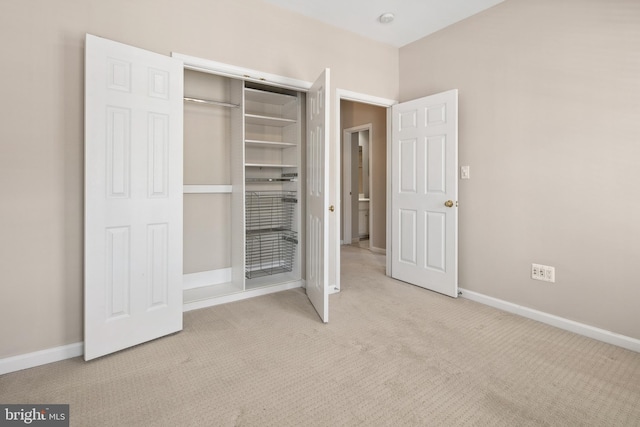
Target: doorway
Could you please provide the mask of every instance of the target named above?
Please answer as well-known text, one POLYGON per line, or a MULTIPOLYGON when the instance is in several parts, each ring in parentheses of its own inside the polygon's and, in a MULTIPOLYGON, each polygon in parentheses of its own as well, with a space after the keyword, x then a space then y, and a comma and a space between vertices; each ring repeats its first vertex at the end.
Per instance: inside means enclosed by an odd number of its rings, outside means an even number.
POLYGON ((340 165, 341 169, 339 186, 341 206, 340 213, 340 240, 343 245, 355 244, 378 253, 386 253, 387 143, 387 107, 357 101, 340 99, 340 165))
POLYGON ((370 207, 371 169, 370 142, 372 131, 372 123, 343 130, 342 150, 343 154, 342 159, 342 244, 353 244, 368 249, 369 245, 371 225, 370 220, 370 207))
MULTIPOLYGON (((343 130, 367 123, 372 123, 372 129, 370 134, 371 162, 371 176, 372 186, 370 190, 370 212, 370 221, 371 225, 369 250, 383 254, 387 253, 387 237, 390 233, 387 222, 387 195, 390 191, 387 179, 389 148, 387 142, 390 138, 390 107, 398 102, 393 100, 337 88, 335 93, 337 100, 335 104, 335 135, 331 149, 333 162, 336 166, 330 184, 338 207, 336 215, 330 217, 330 243, 331 247, 329 259, 330 266, 331 288, 333 292, 339 292, 341 288, 341 280, 340 275, 331 272, 340 272, 342 237, 342 199, 342 170, 341 172, 343 130), (362 117, 369 115, 374 117, 362 117)), ((386 272, 390 272, 390 266, 387 258, 386 272)))

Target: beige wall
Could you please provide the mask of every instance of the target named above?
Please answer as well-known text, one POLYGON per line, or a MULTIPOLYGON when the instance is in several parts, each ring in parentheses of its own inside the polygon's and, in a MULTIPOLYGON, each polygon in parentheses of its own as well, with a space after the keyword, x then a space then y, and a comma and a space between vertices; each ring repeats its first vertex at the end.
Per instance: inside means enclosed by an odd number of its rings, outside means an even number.
POLYGON ((0 128, 0 235, 3 243, 0 247, 0 358, 82 341, 83 213, 83 89, 84 36, 86 32, 167 55, 173 51, 309 81, 313 81, 325 66, 332 68, 333 87, 394 99, 398 97, 398 50, 302 17, 256 0, 108 0, 3 0, 0 4, 0 59, 2 67, 0 114, 2 121, 0 128))
MULTIPOLYGON (((370 210, 373 217, 370 246, 377 249, 386 250, 386 159, 387 155, 386 141, 387 137, 386 108, 348 101, 341 101, 340 113, 341 117, 341 129, 346 129, 372 123, 372 133, 370 141, 370 151, 372 158, 371 176, 372 182, 372 188, 370 192, 370 210)), ((352 214, 357 215, 357 211, 352 214)), ((358 233, 356 229, 354 234, 358 233)))
POLYGON ((460 181, 460 287, 614 332, 640 339, 640 276, 636 269, 640 256, 640 69, 640 2, 634 0, 510 0, 400 50, 400 81, 401 101, 455 88, 459 88, 459 165, 471 165, 471 181, 460 181), (531 262, 556 266, 557 281, 554 285, 529 279, 531 262))

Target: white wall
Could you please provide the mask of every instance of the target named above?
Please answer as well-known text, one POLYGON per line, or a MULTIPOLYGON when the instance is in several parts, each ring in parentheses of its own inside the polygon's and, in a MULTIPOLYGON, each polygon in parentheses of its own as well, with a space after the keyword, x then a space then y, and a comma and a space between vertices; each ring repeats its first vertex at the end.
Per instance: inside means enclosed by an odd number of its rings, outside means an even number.
POLYGON ((325 67, 331 67, 334 87, 393 99, 398 97, 398 50, 302 17, 256 0, 3 0, 0 4, 0 56, 2 75, 0 82, 2 125, 0 129, 0 235, 3 243, 0 247, 0 358, 82 341, 83 257, 83 135, 84 36, 87 32, 166 55, 174 51, 312 82, 325 67))
POLYGON ((640 76, 640 3, 636 0, 511 0, 400 49, 400 90, 402 101, 454 88, 459 88, 459 164, 471 166, 471 181, 460 181, 460 287, 634 338, 640 338, 640 278, 636 266, 640 258, 640 76), (556 266, 556 283, 552 284, 529 279, 531 262, 556 266))

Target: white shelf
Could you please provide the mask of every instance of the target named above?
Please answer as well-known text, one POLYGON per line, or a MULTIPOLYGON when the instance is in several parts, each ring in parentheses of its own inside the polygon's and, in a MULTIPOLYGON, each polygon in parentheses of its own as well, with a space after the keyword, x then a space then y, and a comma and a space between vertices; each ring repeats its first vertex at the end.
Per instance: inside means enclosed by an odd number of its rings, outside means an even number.
POLYGON ((248 146, 269 148, 267 147, 284 148, 290 148, 298 146, 296 143, 280 142, 269 141, 259 140, 248 139, 244 142, 248 146))
POLYGON ((232 193, 232 185, 183 185, 183 194, 197 194, 201 193, 208 194, 221 194, 232 193))
POLYGON ((252 163, 245 163, 245 167, 250 167, 271 168, 297 168, 298 166, 294 164, 272 164, 252 163))
POLYGON ((291 95, 277 93, 250 88, 245 88, 245 95, 247 100, 276 105, 285 105, 296 100, 296 97, 291 95))
POLYGON ((239 105, 226 102, 222 101, 203 99, 196 98, 184 96, 184 101, 194 103, 197 105, 210 105, 226 107, 235 108, 239 108, 239 105))
POLYGON ((253 114, 245 114, 245 122, 248 124, 260 125, 276 127, 285 127, 296 124, 297 122, 296 120, 270 116, 261 115, 253 114))

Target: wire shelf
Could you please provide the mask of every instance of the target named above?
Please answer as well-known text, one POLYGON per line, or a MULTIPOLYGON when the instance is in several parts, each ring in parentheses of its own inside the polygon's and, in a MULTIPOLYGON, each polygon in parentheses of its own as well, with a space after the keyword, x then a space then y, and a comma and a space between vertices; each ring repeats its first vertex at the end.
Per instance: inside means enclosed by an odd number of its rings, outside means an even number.
POLYGON ((246 249, 245 274, 248 279, 292 271, 298 241, 296 232, 292 229, 295 210, 298 199, 295 191, 263 191, 259 192, 246 192, 246 249))

